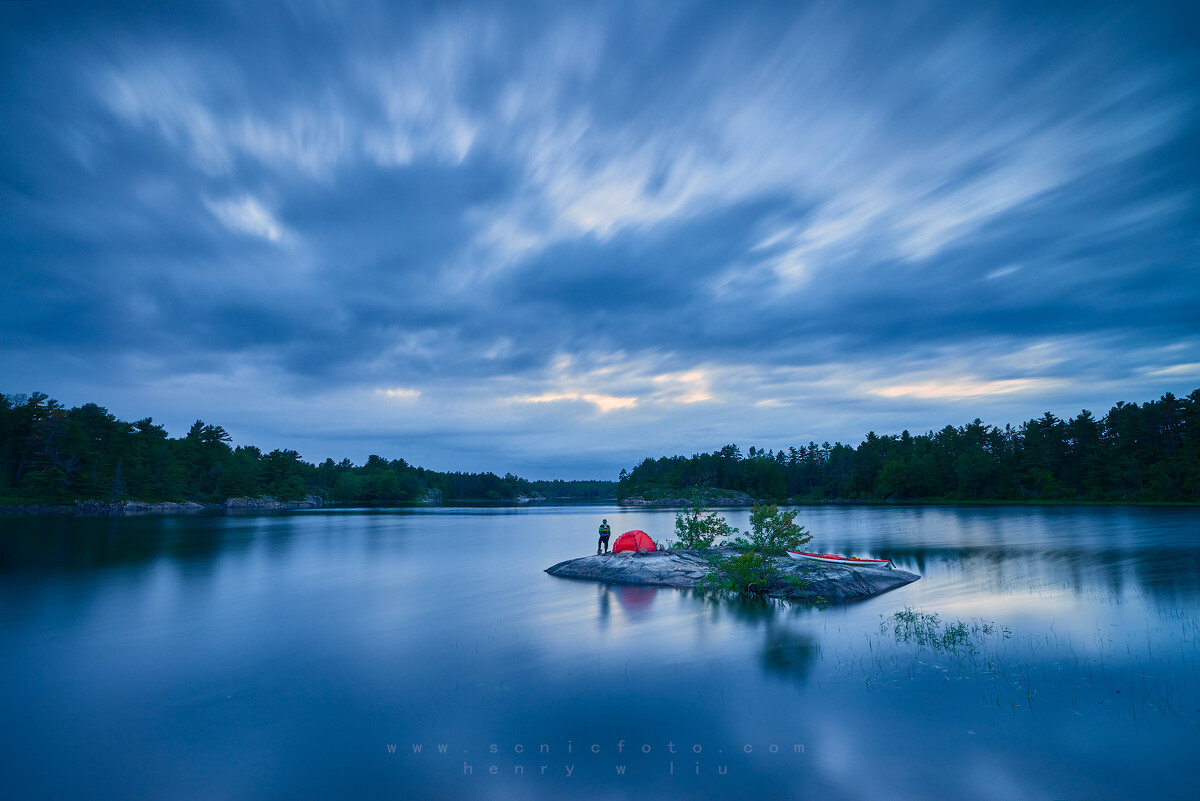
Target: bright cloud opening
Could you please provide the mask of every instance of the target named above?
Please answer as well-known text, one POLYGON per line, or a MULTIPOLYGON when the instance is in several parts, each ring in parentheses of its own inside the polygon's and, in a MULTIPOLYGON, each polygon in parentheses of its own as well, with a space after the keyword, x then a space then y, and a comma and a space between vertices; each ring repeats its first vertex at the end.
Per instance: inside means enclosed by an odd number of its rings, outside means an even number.
POLYGON ((979 397, 988 395, 1007 394, 1049 389, 1058 385, 1058 381, 1046 379, 1013 379, 988 381, 968 378, 943 381, 929 381, 913 384, 895 385, 872 390, 873 394, 888 398, 909 397, 924 399, 962 399, 979 397))
POLYGON ((605 413, 620 409, 634 408, 639 400, 635 397, 622 397, 589 393, 572 393, 548 393, 536 396, 527 397, 522 399, 525 403, 547 403, 563 401, 584 401, 594 405, 600 412, 605 413))
POLYGON ((393 398, 402 399, 415 399, 421 396, 420 390, 409 388, 395 387, 393 388, 381 388, 376 390, 377 393, 393 398))
POLYGON ((228 228, 235 232, 265 239, 272 242, 279 242, 282 235, 282 227, 270 212, 256 199, 247 194, 240 197, 216 201, 206 199, 206 204, 212 214, 228 228))

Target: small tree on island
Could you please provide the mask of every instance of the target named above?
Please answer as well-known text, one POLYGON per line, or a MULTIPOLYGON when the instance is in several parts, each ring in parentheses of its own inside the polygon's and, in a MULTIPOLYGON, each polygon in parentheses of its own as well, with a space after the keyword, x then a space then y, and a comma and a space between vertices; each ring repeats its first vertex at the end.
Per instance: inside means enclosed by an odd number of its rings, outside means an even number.
POLYGON ((705 576, 704 586, 711 589, 751 595, 762 595, 768 593, 772 585, 779 577, 779 571, 762 555, 752 550, 727 559, 722 559, 714 555, 709 555, 710 572, 705 576))
POLYGON ((701 497, 698 495, 693 498, 693 504, 686 510, 677 514, 675 522, 676 540, 671 546, 686 549, 705 550, 713 546, 718 538, 731 537, 738 534, 739 530, 729 525, 723 517, 705 506, 701 497))
POLYGON ((794 549, 811 540, 812 536, 801 526, 794 523, 797 510, 783 511, 773 504, 765 506, 755 503, 750 514, 750 526, 749 539, 741 538, 735 540, 734 545, 743 549, 752 549, 770 556, 783 556, 786 550, 794 549))

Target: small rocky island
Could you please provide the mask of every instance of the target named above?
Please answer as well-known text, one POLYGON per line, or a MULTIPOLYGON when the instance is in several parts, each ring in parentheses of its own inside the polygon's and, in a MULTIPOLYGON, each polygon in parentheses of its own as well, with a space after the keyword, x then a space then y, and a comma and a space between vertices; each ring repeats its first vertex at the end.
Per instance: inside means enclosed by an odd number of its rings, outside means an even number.
MULTIPOLYGON (((839 603, 862 599, 909 584, 919 579, 919 575, 901 570, 843 566, 776 557, 771 559, 773 576, 766 589, 766 596, 791 600, 839 603)), ((705 556, 698 552, 686 550, 641 552, 625 551, 614 554, 590 555, 558 563, 544 571, 555 576, 631 585, 689 588, 700 587, 712 569, 705 556)), ((708 552, 724 560, 739 554, 733 548, 717 548, 708 552)))

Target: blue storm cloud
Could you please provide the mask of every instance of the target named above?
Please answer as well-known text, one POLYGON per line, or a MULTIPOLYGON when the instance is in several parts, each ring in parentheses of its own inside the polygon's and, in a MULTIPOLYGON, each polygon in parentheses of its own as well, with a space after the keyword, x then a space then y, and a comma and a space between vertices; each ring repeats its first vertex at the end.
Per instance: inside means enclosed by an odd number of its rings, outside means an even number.
POLYGON ((772 446, 984 419, 998 423, 1190 390, 1200 383, 1199 53, 1195 4, 826 4, 637 4, 195 4, 152 10, 121 4, 12 3, 0 5, 0 375, 4 392, 43 390, 71 404, 94 399, 125 418, 153 414, 176 432, 198 416, 227 426, 241 442, 297 447, 310 459, 384 453, 441 468, 512 470, 530 475, 608 476, 645 455, 706 450, 734 441, 772 446))

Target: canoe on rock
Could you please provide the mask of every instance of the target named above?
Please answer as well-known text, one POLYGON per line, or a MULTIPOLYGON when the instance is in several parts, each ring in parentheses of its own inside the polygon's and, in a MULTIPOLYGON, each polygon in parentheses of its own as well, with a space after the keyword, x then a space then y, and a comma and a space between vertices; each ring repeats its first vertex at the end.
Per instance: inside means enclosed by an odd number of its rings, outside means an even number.
POLYGON ((822 553, 812 553, 788 550, 788 555, 794 559, 805 560, 856 567, 891 568, 891 563, 889 559, 876 559, 852 557, 834 554, 822 553))

